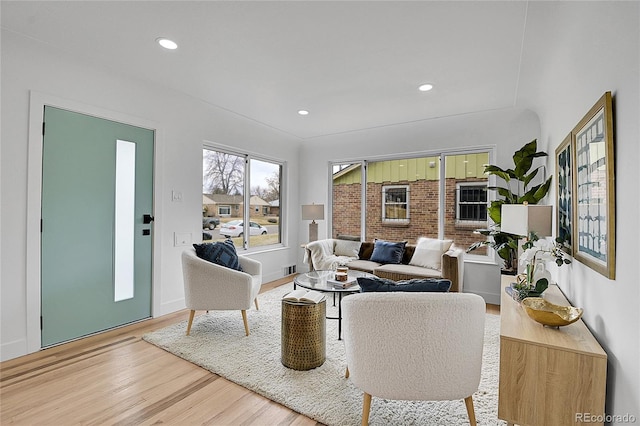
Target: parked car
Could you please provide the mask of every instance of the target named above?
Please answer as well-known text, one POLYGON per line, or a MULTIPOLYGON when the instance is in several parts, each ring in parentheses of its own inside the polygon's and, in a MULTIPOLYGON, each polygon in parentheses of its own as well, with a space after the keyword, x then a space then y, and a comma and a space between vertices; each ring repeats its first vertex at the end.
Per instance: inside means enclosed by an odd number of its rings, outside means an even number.
POLYGON ((207 229, 212 230, 216 228, 220 223, 220 222, 219 218, 215 217, 203 217, 203 229, 207 229))
MULTIPOLYGON (((219 231, 221 236, 222 235, 227 238, 234 237, 239 237, 243 236, 244 229, 243 226, 243 221, 239 220, 233 220, 222 224, 219 231)), ((250 235, 262 235, 267 234, 267 229, 255 222, 250 222, 250 235)))

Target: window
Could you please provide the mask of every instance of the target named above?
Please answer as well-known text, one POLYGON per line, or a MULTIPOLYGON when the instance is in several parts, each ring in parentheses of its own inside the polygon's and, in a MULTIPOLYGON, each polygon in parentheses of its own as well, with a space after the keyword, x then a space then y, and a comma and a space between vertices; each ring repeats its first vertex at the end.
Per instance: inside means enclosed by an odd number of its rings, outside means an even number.
MULTIPOLYGON (((358 162, 331 164, 332 194, 331 215, 332 235, 361 236, 366 242, 377 238, 392 241, 408 241, 413 244, 420 236, 453 240, 456 246, 464 248, 486 238, 475 230, 487 227, 488 179, 484 172, 484 166, 490 163, 491 149, 480 148, 463 152, 447 153, 430 153, 426 155, 406 158, 394 158, 372 161, 362 160, 358 162)), ((480 260, 490 254, 486 248, 479 248, 467 256, 480 260)))
POLYGON ((471 222, 484 224, 487 219, 487 184, 470 183, 466 184, 462 183, 457 183, 457 209, 456 220, 459 222, 471 222))
POLYGON ((235 153, 215 148, 205 147, 203 151, 203 215, 209 217, 217 217, 219 221, 217 227, 203 231, 203 239, 211 241, 221 241, 226 239, 225 235, 230 236, 237 248, 244 248, 282 244, 282 227, 280 211, 281 202, 280 193, 283 165, 275 161, 262 158, 257 158, 252 155, 235 153))
POLYGON ((410 188, 407 184, 400 186, 382 186, 382 219, 384 223, 409 223, 409 198, 410 188))

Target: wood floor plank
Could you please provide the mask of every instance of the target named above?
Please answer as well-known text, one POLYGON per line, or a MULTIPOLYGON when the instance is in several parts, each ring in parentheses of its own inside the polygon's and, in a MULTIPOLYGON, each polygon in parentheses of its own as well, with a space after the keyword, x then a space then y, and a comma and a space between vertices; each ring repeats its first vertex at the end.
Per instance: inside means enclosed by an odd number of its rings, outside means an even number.
MULTIPOLYGON (((144 334, 187 319, 188 311, 184 310, 161 317, 139 322, 0 363, 0 425, 53 425, 155 424, 159 423, 180 425, 197 424, 244 424, 249 425, 282 424, 316 425, 314 421, 146 342, 141 339, 144 334)), ((264 285, 260 291, 264 292, 290 282, 293 277, 287 277, 264 285)))
MULTIPOLYGON (((18 358, 0 363, 0 424, 5 425, 144 425, 256 425, 311 426, 319 423, 142 340, 142 335, 188 319, 188 310, 183 310, 165 316, 140 322, 54 347, 18 358)), ((292 276, 263 285, 261 292, 267 291, 292 281, 292 276)), ((499 314, 499 308, 488 304, 486 311, 499 314)))

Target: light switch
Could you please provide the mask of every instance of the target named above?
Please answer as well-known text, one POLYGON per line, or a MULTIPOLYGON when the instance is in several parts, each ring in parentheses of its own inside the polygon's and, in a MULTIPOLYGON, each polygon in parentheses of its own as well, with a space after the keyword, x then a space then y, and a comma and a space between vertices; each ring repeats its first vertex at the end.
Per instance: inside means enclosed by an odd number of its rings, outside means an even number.
POLYGON ((176 190, 172 191, 172 201, 175 202, 181 202, 182 200, 182 192, 180 191, 174 191, 176 190))
POLYGON ((174 245, 175 247, 182 246, 188 246, 192 244, 192 234, 190 233, 176 233, 178 232, 174 233, 174 245))

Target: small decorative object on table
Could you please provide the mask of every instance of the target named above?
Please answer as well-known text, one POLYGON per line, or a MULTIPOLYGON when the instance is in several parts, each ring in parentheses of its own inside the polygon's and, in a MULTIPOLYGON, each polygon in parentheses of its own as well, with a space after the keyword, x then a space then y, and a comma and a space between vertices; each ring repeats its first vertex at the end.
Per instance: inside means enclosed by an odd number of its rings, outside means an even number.
POLYGON ((539 323, 549 327, 556 327, 565 326, 571 324, 581 318, 584 309, 570 306, 561 306, 553 304, 540 297, 529 297, 521 303, 527 314, 534 320, 539 323))
POLYGON ((571 263, 571 260, 565 258, 565 253, 562 249, 564 242, 561 238, 557 238, 555 242, 544 239, 540 239, 533 233, 531 233, 528 240, 523 246, 524 251, 520 258, 520 262, 526 266, 526 274, 520 274, 517 278, 517 282, 513 284, 505 289, 516 301, 520 302, 528 297, 540 297, 548 287, 551 277, 550 272, 546 269, 545 262, 550 261, 554 261, 559 267, 565 264, 571 263))
POLYGON ((338 266, 336 270, 335 277, 335 281, 345 282, 348 278, 348 267, 344 266, 338 266))

